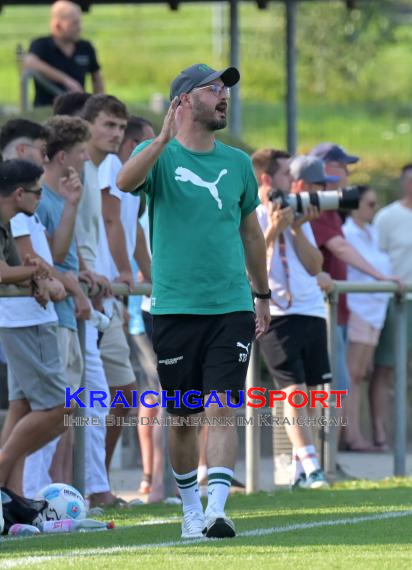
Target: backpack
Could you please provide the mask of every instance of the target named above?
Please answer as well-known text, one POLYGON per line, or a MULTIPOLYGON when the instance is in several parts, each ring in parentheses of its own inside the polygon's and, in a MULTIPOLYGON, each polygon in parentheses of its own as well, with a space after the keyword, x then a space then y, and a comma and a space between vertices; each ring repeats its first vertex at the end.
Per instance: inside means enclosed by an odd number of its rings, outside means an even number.
POLYGON ((48 506, 48 502, 42 499, 36 500, 25 498, 18 495, 12 491, 4 487, 0 487, 3 512, 4 524, 3 534, 7 534, 10 527, 16 523, 27 524, 37 526, 37 524, 43 520, 43 512, 48 506))

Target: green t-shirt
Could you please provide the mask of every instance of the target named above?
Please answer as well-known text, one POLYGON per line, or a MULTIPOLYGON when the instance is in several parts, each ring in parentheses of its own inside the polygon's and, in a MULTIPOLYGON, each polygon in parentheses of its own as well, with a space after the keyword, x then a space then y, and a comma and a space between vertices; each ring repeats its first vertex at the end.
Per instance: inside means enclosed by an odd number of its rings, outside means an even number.
MULTIPOLYGON (((244 251, 239 229, 242 218, 253 212, 258 205, 257 184, 251 161, 246 153, 217 141, 212 152, 197 152, 186 149, 174 138, 165 148, 144 182, 136 191, 144 190, 148 195, 153 285, 151 313, 155 315, 168 314, 220 314, 238 311, 254 311, 250 287, 246 274, 244 251)), ((152 141, 145 141, 134 150, 134 156, 152 141)))

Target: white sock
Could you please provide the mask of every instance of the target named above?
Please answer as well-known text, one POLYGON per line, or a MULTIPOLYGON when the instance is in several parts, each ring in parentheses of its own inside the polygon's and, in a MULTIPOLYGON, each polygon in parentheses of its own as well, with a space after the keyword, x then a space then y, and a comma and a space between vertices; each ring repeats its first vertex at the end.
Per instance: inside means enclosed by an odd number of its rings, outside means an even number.
POLYGON ((191 472, 184 474, 178 474, 173 469, 173 472, 183 504, 183 512, 192 511, 204 511, 200 499, 197 478, 197 468, 191 472))
POLYGON ((208 473, 207 465, 203 464, 199 464, 201 465, 198 465, 198 473, 197 477, 198 479, 198 483, 200 483, 202 481, 207 481, 207 477, 208 473))
POLYGON ((306 475, 307 477, 316 470, 320 469, 320 465, 317 456, 315 448, 313 445, 309 445, 300 448, 296 450, 296 454, 297 454, 301 462, 306 475))
POLYGON ((223 467, 213 467, 208 469, 208 499, 207 510, 218 513, 223 513, 224 511, 226 501, 230 491, 231 482, 233 477, 233 470, 223 467))
POLYGON ((297 453, 297 449, 293 446, 292 454, 291 475, 291 481, 293 485, 305 471, 297 453))

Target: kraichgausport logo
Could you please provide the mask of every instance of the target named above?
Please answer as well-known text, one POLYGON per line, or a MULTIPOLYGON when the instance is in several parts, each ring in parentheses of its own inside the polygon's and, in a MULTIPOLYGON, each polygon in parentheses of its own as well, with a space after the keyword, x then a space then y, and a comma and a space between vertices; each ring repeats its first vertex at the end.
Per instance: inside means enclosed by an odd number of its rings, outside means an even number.
POLYGON ((81 408, 92 408, 98 405, 104 408, 113 408, 117 405, 122 405, 126 408, 137 408, 141 405, 147 408, 161 407, 166 408, 171 401, 176 409, 183 407, 194 409, 201 407, 207 408, 213 405, 223 408, 225 404, 231 408, 240 408, 244 405, 253 408, 261 408, 265 407, 274 408, 277 402, 286 401, 294 408, 301 408, 305 407, 316 408, 318 403, 324 408, 329 408, 329 400, 336 401, 336 408, 342 409, 342 397, 347 395, 347 390, 333 390, 329 392, 322 390, 311 390, 307 393, 300 390, 296 390, 288 394, 282 390, 268 390, 262 387, 249 388, 246 392, 242 390, 233 392, 229 390, 219 394, 216 390, 211 390, 210 394, 205 395, 195 389, 185 392, 176 389, 172 394, 164 390, 159 392, 151 390, 140 392, 132 390, 132 405, 130 405, 124 395, 122 390, 117 390, 115 396, 111 399, 111 393, 103 390, 91 390, 87 392, 83 386, 72 393, 71 388, 65 387, 65 408, 71 408, 71 402, 75 402, 81 408), (81 395, 85 396, 88 401, 82 401, 81 395), (150 396, 150 402, 145 401, 150 396))

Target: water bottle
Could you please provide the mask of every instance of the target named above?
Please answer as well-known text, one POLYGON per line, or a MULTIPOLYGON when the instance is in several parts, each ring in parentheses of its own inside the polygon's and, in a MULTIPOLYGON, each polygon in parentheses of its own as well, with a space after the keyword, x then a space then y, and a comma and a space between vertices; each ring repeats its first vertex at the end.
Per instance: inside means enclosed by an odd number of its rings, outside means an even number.
POLYGON ((33 525, 16 523, 10 527, 9 532, 8 530, 8 535, 13 536, 28 537, 26 536, 38 535, 40 534, 40 530, 34 526, 33 525))
POLYGON ((99 330, 101 332, 102 332, 106 331, 110 324, 110 319, 104 314, 100 312, 93 309, 91 312, 91 315, 89 320, 93 326, 99 330))
POLYGON ((77 524, 75 530, 80 532, 97 531, 111 530, 115 528, 115 524, 114 521, 107 522, 99 521, 91 519, 84 519, 79 521, 73 521, 77 524))
POLYGON ((113 521, 109 522, 109 523, 92 519, 84 519, 80 520, 68 519, 63 520, 45 521, 40 524, 40 528, 42 532, 47 533, 72 532, 82 532, 113 529, 115 525, 113 521))

